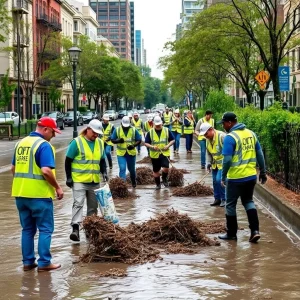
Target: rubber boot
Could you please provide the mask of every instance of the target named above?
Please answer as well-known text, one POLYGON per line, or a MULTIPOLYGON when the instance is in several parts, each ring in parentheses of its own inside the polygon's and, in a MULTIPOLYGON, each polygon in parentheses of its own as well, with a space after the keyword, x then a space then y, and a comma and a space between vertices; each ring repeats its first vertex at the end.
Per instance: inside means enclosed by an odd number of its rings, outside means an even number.
POLYGON ((237 217, 235 216, 230 216, 226 215, 227 229, 227 233, 223 235, 221 235, 217 236, 221 239, 226 240, 237 240, 237 230, 238 226, 237 221, 237 217))
POLYGON ((251 231, 251 236, 250 234, 249 242, 256 243, 260 238, 259 227, 259 223, 257 211, 256 209, 249 209, 251 210, 247 210, 248 221, 249 223, 249 227, 251 231))
POLYGON ((135 188, 136 188, 136 184, 137 186, 136 181, 136 177, 131 177, 132 187, 135 188))
POLYGON ((76 242, 80 241, 79 230, 79 225, 77 224, 73 224, 72 226, 73 230, 71 234, 70 233, 70 238, 72 241, 76 241, 76 242))
POLYGON ((221 200, 217 199, 215 199, 213 203, 210 204, 210 206, 220 206, 221 202, 221 200))
POLYGON ((109 167, 111 170, 113 168, 112 159, 108 159, 109 167))
POLYGON ((156 188, 154 189, 159 190, 161 189, 160 177, 154 177, 156 185, 156 188))
POLYGON ((162 181, 165 187, 169 187, 168 178, 168 173, 162 172, 162 181))

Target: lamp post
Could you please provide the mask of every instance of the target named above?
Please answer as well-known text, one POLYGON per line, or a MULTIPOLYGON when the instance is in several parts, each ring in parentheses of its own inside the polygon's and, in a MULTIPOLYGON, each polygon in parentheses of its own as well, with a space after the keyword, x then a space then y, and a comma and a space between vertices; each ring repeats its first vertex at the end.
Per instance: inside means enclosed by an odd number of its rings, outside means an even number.
POLYGON ((79 59, 80 54, 82 51, 80 48, 76 47, 72 47, 68 50, 69 54, 70 60, 72 64, 73 70, 73 109, 74 115, 73 134, 73 138, 75 138, 78 136, 77 127, 77 94, 76 73, 76 69, 79 59))

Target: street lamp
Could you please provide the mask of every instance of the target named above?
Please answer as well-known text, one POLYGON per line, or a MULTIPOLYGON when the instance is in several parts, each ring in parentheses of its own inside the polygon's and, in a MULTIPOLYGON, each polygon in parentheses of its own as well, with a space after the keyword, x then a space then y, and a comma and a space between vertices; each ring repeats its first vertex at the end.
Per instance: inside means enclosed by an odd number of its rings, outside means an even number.
POLYGON ((80 48, 76 47, 72 47, 68 50, 70 59, 71 63, 72 61, 73 73, 73 105, 74 117, 73 134, 73 138, 75 138, 78 136, 77 127, 77 98, 76 91, 77 93, 76 74, 76 69, 79 59, 80 54, 82 51, 80 48))

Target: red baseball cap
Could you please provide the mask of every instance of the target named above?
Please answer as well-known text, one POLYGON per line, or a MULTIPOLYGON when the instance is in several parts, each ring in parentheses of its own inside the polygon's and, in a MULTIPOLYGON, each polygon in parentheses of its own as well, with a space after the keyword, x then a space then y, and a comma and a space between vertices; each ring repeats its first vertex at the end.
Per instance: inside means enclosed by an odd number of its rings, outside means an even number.
POLYGON ((38 121, 37 125, 40 126, 44 127, 48 127, 54 130, 56 133, 61 134, 61 131, 57 128, 57 124, 56 121, 49 117, 43 117, 38 121))

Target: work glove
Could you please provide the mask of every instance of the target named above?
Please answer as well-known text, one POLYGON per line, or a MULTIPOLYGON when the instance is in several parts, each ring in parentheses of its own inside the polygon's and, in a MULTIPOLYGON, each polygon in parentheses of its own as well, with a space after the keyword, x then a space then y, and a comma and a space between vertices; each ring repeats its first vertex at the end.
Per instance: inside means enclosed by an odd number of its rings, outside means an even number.
POLYGON ((107 174, 108 173, 103 173, 102 176, 103 176, 103 180, 104 182, 108 182, 109 178, 107 174))
POLYGON ((261 184, 265 184, 267 180, 267 177, 265 172, 260 172, 259 177, 259 181, 261 184))
POLYGON ((127 148, 129 150, 133 150, 135 147, 132 145, 128 145, 127 148))
POLYGON ((111 141, 111 137, 109 137, 106 139, 106 143, 107 142, 111 141))
POLYGON ((118 139, 115 141, 118 143, 124 143, 124 139, 122 138, 118 139))
POLYGON ((207 171, 211 172, 211 166, 212 168, 211 164, 207 164, 207 171))
POLYGON ((67 177, 66 184, 69 188, 71 188, 73 187, 73 181, 71 177, 69 177, 68 179, 67 177))

